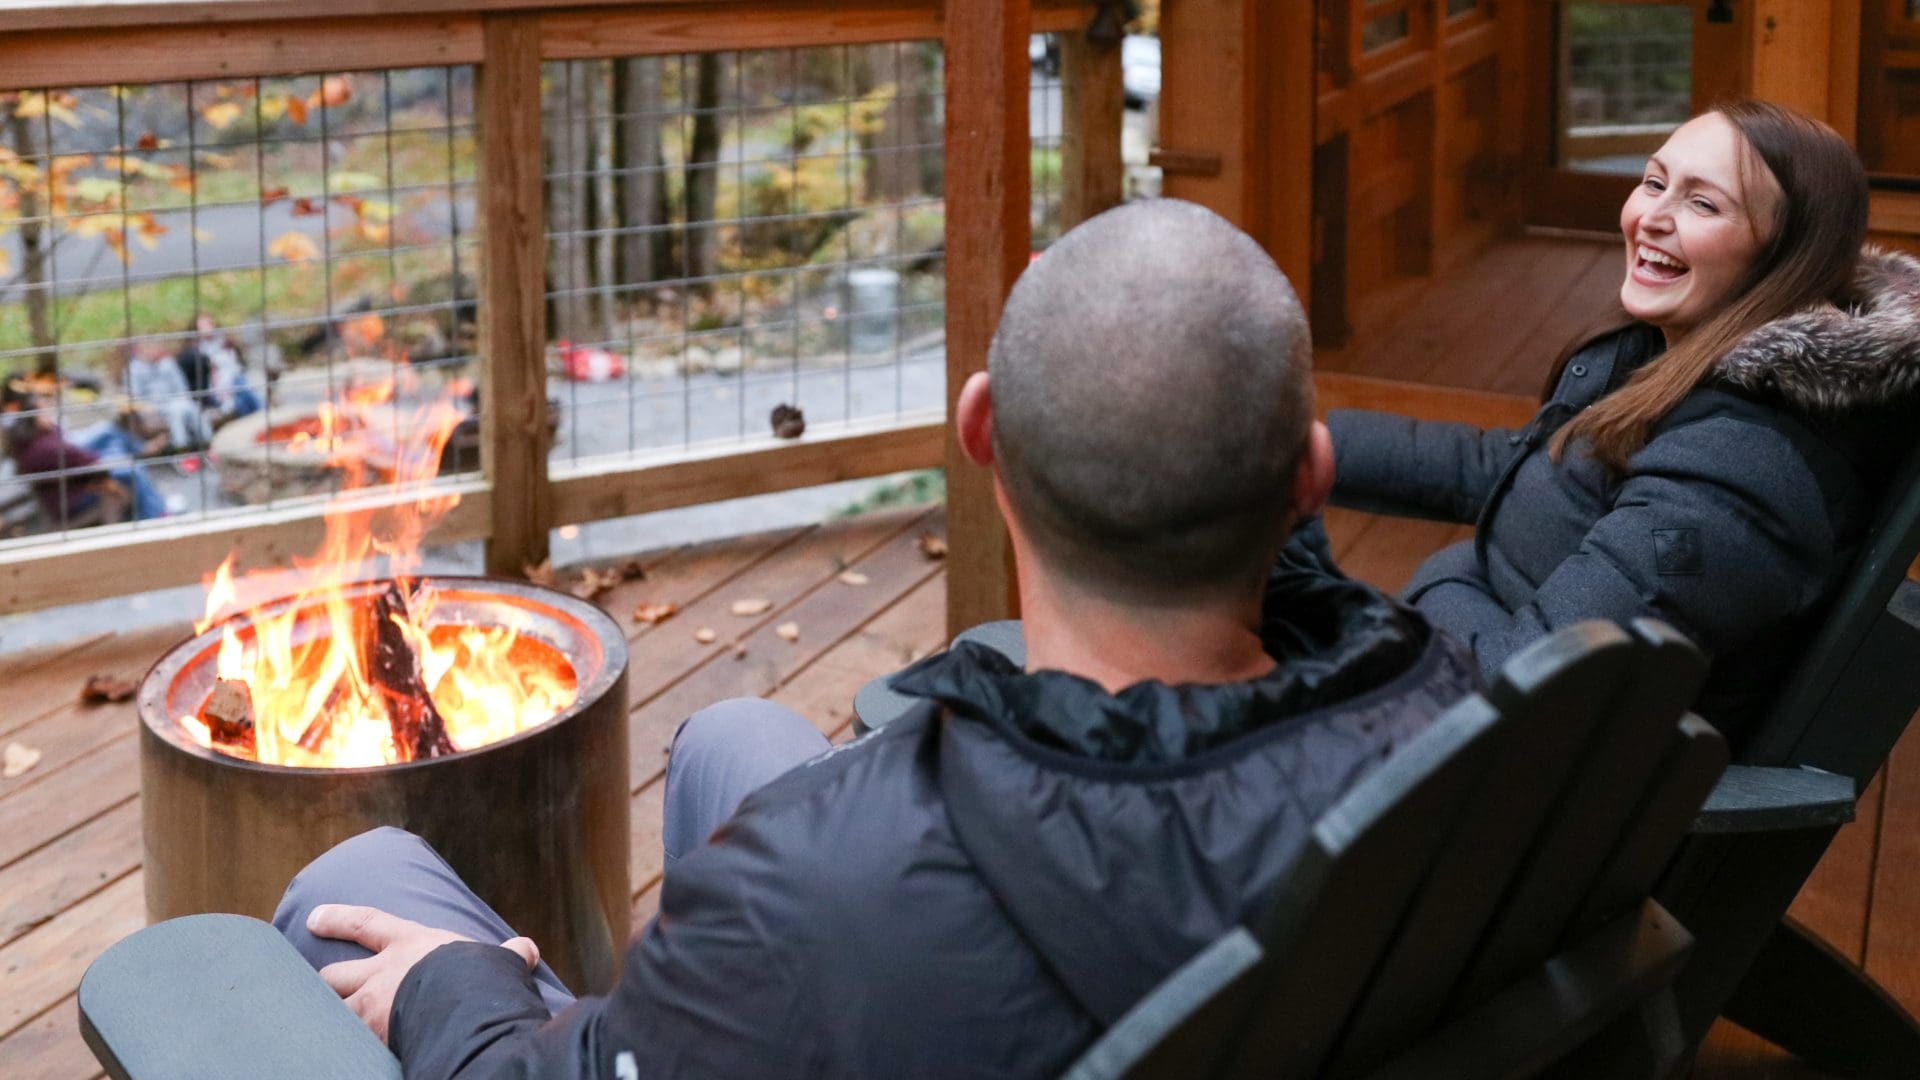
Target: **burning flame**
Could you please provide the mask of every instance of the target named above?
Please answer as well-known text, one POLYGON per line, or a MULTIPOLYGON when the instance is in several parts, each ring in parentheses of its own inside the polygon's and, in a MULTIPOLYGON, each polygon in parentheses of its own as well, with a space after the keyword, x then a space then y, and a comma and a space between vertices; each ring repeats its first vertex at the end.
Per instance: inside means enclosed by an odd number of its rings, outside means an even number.
POLYGON ((397 738, 395 718, 372 668, 378 617, 371 590, 356 578, 372 558, 384 556, 403 603, 390 617, 389 641, 396 632, 417 659, 417 674, 455 749, 473 749, 543 723, 571 704, 577 692, 575 673, 558 651, 509 627, 461 625, 433 620, 438 598, 431 587, 411 576, 419 566, 419 547, 433 525, 458 503, 459 495, 432 489, 443 450, 463 416, 449 394, 422 406, 402 430, 421 433, 411 444, 393 448, 391 481, 405 498, 373 510, 356 497, 369 479, 366 410, 396 400, 392 379, 348 393, 338 406, 322 406, 315 425, 297 433, 343 472, 342 492, 327 508, 325 541, 314 557, 294 560, 299 586, 290 598, 248 607, 230 555, 208 583, 205 613, 196 633, 225 620, 217 653, 217 676, 246 684, 252 705, 252 750, 220 737, 200 714, 180 717, 183 728, 199 744, 264 762, 305 767, 357 767, 411 760, 416 748, 397 738))

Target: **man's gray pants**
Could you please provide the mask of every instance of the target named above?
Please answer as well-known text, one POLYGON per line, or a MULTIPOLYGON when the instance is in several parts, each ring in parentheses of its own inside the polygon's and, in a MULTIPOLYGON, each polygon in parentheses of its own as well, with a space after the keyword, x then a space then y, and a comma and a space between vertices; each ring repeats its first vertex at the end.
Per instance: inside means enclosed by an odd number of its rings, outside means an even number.
MULTIPOLYGON (((273 923, 315 968, 371 955, 356 943, 314 937, 305 926, 312 908, 326 903, 371 906, 412 921, 492 944, 517 936, 512 928, 468 887, 425 841, 404 830, 385 826, 348 839, 317 858, 294 877, 275 912, 273 923)), ((826 738, 805 719, 784 707, 762 699, 728 699, 695 714, 682 724, 671 746, 664 794, 663 843, 666 873, 680 856, 705 842, 750 793, 829 747, 826 738)), ((574 998, 543 961, 534 972, 549 1011, 557 1013, 574 998)))

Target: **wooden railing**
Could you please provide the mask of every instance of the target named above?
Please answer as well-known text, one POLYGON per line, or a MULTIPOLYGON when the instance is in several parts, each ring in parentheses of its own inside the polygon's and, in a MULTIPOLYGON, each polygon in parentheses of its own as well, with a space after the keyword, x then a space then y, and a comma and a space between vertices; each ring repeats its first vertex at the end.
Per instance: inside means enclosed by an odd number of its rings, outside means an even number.
MULTIPOLYGON (((1029 252, 1028 34, 1062 32, 1067 76, 1063 173, 1068 224, 1114 203, 1120 196, 1118 47, 1085 40, 1099 0, 623 0, 301 0, 192 0, 177 3, 32 1, 0 9, 0 91, 477 64, 482 440, 482 479, 454 484, 464 499, 430 539, 484 539, 488 570, 509 574, 544 557, 552 527, 952 462, 955 454, 938 411, 884 421, 822 426, 796 441, 751 440, 717 449, 550 465, 545 449, 547 244, 542 169, 542 63, 548 61, 940 39, 945 49, 946 351, 949 398, 970 373, 981 369, 999 307, 1029 252)), ((198 520, 101 527, 72 533, 56 545, 19 543, 0 550, 0 613, 30 609, 197 581, 232 550, 243 567, 281 564, 312 547, 320 532, 319 499, 198 520)), ((973 470, 949 471, 952 619, 958 626, 1003 614, 1011 601, 1007 551, 987 481, 973 470)))

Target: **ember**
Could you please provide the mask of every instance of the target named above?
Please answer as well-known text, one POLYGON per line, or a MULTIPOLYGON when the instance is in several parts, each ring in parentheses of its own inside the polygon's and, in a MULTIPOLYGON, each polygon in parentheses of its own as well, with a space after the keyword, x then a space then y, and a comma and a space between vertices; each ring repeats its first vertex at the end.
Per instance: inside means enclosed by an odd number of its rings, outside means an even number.
POLYGON ((205 703, 177 721, 195 742, 233 756, 302 767, 354 767, 413 761, 475 748, 539 725, 568 707, 576 695, 576 672, 562 655, 508 626, 469 625, 443 615, 433 586, 413 576, 421 541, 459 496, 431 488, 442 452, 462 412, 445 397, 420 409, 408 427, 419 435, 393 452, 392 478, 404 497, 371 510, 357 489, 367 480, 366 409, 392 406, 392 383, 352 393, 339 408, 322 407, 315 430, 289 434, 311 437, 344 474, 343 492, 328 509, 323 549, 310 561, 295 560, 300 579, 290 593, 266 604, 245 604, 240 595, 260 589, 254 578, 235 581, 231 556, 209 584, 206 618, 196 630, 221 625, 216 684, 205 703), (356 580, 377 556, 385 558, 393 577, 374 587, 356 580))

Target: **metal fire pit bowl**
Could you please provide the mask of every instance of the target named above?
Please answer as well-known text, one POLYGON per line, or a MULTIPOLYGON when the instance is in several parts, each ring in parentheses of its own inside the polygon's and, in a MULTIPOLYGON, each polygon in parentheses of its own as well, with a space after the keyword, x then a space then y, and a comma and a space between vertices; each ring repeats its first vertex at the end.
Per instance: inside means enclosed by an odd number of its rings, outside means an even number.
MULTIPOLYGON (((194 714, 213 685, 220 625, 174 647, 151 668, 139 690, 146 911, 151 921, 204 912, 231 912, 268 919, 289 881, 306 863, 340 841, 381 825, 401 826, 425 838, 516 931, 534 938, 556 973, 576 992, 604 992, 612 986, 629 929, 630 804, 625 641, 618 625, 599 608, 568 595, 522 583, 478 578, 425 578, 438 594, 432 622, 512 627, 559 652, 575 668, 576 701, 552 720, 506 739, 446 757, 376 767, 312 769, 257 763, 202 748, 179 726, 177 717, 194 714)), ((370 582, 348 587, 350 597, 369 602, 386 583, 370 582)), ((318 606, 312 606, 314 633, 323 632, 318 606)))

